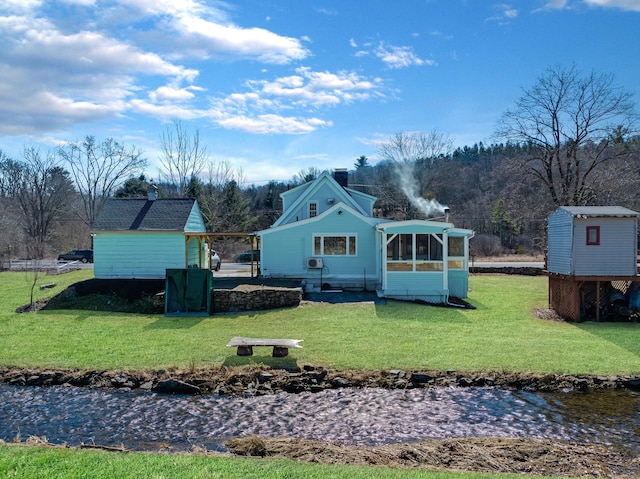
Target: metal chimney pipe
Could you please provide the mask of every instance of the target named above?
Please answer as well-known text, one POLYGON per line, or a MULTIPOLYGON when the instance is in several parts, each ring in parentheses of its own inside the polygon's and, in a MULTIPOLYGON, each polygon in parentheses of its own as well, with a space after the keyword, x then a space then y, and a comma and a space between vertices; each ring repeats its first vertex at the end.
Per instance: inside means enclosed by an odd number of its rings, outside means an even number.
POLYGON ((154 201, 158 199, 158 188, 155 184, 151 184, 148 190, 148 200, 150 201, 154 201))

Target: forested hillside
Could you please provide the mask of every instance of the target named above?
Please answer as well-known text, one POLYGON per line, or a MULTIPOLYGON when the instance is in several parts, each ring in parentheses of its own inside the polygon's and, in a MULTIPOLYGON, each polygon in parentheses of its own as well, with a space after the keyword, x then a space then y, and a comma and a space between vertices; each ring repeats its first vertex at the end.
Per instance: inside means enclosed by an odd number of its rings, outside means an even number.
MULTIPOLYGON (((473 229, 476 233, 473 243, 478 254, 489 255, 506 252, 535 253, 544 249, 546 218, 556 207, 546 185, 531 169, 532 147, 507 144, 486 145, 479 144, 456 149, 449 154, 399 163, 389 159, 372 164, 365 156, 344 161, 349 170, 349 186, 377 197, 375 215, 396 219, 443 217, 442 205, 449 207, 449 218, 456 226, 473 229), (435 206, 428 215, 421 211, 419 202, 410 200, 411 193, 435 206), (413 185, 406 186, 407 179, 414 181, 413 185)), ((51 159, 43 158, 31 151, 38 161, 17 161, 2 155, 0 162, 0 253, 3 259, 40 256, 49 257, 63 250, 90 246, 89 224, 82 195, 69 172, 60 166, 52 167, 51 159)), ((183 195, 197 197, 210 231, 221 232, 255 231, 269 227, 281 213, 280 193, 316 177, 322 171, 312 168, 298 173, 288 181, 273 181, 263 185, 243 184, 231 170, 225 168, 223 174, 191 178, 183 195)), ((640 139, 633 137, 610 146, 623 152, 597 167, 584 186, 588 194, 582 204, 597 205, 621 205, 640 212, 640 139)), ((146 197, 149 182, 144 175, 126 177, 110 194, 117 197, 146 197)), ((157 182, 161 197, 179 196, 176 184, 157 182)))

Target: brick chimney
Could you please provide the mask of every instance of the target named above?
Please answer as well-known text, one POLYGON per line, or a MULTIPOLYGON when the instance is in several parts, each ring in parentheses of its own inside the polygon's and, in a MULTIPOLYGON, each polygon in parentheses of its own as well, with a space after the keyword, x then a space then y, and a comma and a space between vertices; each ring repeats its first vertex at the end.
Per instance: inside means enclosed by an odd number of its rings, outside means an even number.
POLYGON ((344 188, 348 187, 348 170, 345 168, 336 168, 334 171, 334 178, 338 184, 344 188))

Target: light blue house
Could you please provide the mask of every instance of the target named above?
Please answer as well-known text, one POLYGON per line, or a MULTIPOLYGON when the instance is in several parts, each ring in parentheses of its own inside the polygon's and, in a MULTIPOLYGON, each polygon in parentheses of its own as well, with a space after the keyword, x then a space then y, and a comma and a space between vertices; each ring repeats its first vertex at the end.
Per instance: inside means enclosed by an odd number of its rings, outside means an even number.
POLYGON ((395 299, 418 300, 437 303, 446 303, 450 296, 465 298, 468 290, 468 243, 473 234, 472 230, 458 229, 448 222, 415 220, 407 221, 394 221, 373 217, 373 208, 376 198, 347 187, 347 170, 336 170, 334 175, 324 171, 317 179, 294 188, 282 194, 283 214, 269 229, 258 232, 261 245, 261 275, 275 278, 297 278, 304 280, 307 290, 330 289, 377 291, 380 296, 395 299))
POLYGON ((153 190, 147 199, 109 199, 92 225, 92 230, 94 249, 94 277, 100 279, 114 279, 118 278, 139 279, 165 278, 167 269, 177 269, 203 265, 203 258, 208 258, 207 249, 202 236, 198 234, 206 231, 204 222, 197 203, 195 199, 159 199, 153 190))

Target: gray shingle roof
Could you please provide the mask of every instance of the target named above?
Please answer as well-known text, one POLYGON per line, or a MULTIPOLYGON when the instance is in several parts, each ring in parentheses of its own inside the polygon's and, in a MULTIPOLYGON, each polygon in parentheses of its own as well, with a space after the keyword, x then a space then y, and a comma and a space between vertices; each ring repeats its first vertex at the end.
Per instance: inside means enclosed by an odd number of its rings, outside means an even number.
POLYGON ((563 206, 559 208, 568 211, 572 216, 589 217, 636 217, 640 214, 625 207, 617 206, 563 206))
POLYGON ((93 223, 91 230, 96 231, 183 231, 196 200, 192 199, 159 199, 152 201, 145 199, 109 199, 93 223))

